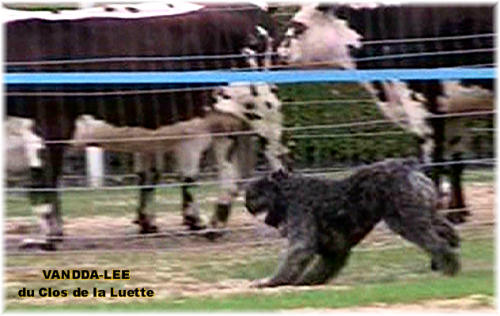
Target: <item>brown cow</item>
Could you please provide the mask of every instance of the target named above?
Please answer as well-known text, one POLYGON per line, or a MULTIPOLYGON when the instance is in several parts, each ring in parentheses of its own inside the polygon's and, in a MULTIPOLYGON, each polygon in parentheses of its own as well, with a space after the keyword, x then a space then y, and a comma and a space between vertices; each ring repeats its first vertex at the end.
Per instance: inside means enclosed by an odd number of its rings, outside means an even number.
MULTIPOLYGON (((98 71, 169 71, 223 69, 247 67, 255 64, 264 65, 264 57, 258 54, 269 50, 269 39, 275 37, 273 22, 266 11, 258 6, 245 4, 214 4, 205 6, 172 2, 153 5, 117 5, 73 11, 33 12, 10 12, 4 15, 10 17, 5 26, 6 44, 5 60, 8 72, 75 72, 98 71), (240 54, 253 55, 250 60, 240 54), (189 56, 189 59, 179 59, 178 56, 189 56), (231 54, 231 58, 218 56, 231 54)), ((77 116, 89 114, 114 126, 127 126, 155 130, 162 127, 204 116, 212 108, 215 101, 210 90, 204 89, 186 91, 164 92, 157 89, 180 87, 169 85, 58 85, 38 86, 8 85, 7 90, 7 115, 34 119, 35 129, 45 141, 66 140, 72 137, 77 116)), ((35 191, 30 194, 32 206, 42 214, 42 231, 48 237, 38 244, 47 249, 54 249, 54 241, 63 234, 58 191, 35 191)), ((43 165, 31 168, 32 188, 56 188, 61 169, 64 144, 47 143, 43 156, 43 165)), ((139 208, 139 222, 145 232, 154 231, 155 227, 149 218, 143 217, 139 208)), ((189 207, 192 199, 185 186, 183 190, 184 208, 189 207)), ((141 189, 141 200, 147 200, 151 189, 141 189)), ((156 177, 147 174, 155 170, 147 170, 142 184, 156 177)), ((186 182, 194 180, 186 178, 186 182)))

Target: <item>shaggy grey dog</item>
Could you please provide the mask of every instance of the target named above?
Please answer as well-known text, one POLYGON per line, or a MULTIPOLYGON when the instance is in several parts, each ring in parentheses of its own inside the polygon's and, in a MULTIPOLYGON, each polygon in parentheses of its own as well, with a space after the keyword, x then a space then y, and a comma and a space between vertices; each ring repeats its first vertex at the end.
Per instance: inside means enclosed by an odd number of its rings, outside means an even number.
POLYGON ((447 220, 436 212, 437 194, 433 182, 419 171, 416 160, 396 160, 389 160, 358 168, 352 175, 342 180, 333 180, 285 174, 281 170, 250 184, 246 191, 246 207, 253 215, 266 214, 265 223, 281 230, 283 235, 288 238, 289 246, 276 274, 270 278, 257 281, 254 285, 258 287, 288 285, 308 285, 324 283, 336 275, 346 263, 352 247, 359 243, 374 227, 379 221, 384 220, 391 230, 417 245, 429 253, 432 258, 432 267, 448 275, 455 275, 460 269, 458 252, 459 242, 458 234, 447 220))

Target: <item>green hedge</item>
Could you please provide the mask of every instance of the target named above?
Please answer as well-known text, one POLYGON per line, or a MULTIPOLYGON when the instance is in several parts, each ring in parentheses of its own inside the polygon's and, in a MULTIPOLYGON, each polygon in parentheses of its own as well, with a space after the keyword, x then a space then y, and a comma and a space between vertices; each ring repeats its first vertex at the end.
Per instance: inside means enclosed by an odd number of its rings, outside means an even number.
MULTIPOLYGON (((387 132, 399 132, 404 131, 393 123, 377 125, 289 132, 285 132, 283 139, 291 150, 296 168, 334 167, 338 165, 347 165, 371 162, 390 157, 404 157, 417 155, 418 151, 417 138, 411 134, 385 135, 354 137, 317 138, 309 136, 320 135, 334 135, 387 132)), ((370 99, 369 94, 357 84, 321 84, 281 85, 279 91, 279 96, 283 103, 284 123, 285 127, 294 127, 316 125, 324 125, 385 119, 376 105, 370 101, 363 101, 352 103, 353 100, 363 100, 370 99), (315 100, 350 100, 346 103, 316 104, 312 102, 305 104, 285 104, 291 101, 312 101, 315 100)), ((474 133, 473 146, 465 156, 472 157, 490 157, 494 154, 492 133, 474 133)), ((466 127, 493 127, 492 118, 488 117, 480 119, 474 118, 465 122, 466 127)))

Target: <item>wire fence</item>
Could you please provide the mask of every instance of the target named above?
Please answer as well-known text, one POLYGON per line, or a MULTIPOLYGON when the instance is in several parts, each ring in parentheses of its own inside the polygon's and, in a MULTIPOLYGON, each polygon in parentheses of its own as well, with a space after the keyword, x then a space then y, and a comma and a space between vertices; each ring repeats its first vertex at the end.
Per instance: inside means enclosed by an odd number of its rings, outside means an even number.
MULTIPOLYGON (((149 248, 143 247, 139 248, 119 249, 112 249, 113 253, 148 253, 177 252, 204 252, 222 250, 226 250, 234 248, 251 247, 257 247, 269 245, 280 245, 285 246, 288 242, 282 238, 277 238, 275 239, 268 239, 256 241, 236 242, 226 242, 219 244, 210 244, 199 246, 191 246, 171 248, 149 248)), ((106 254, 110 252, 110 249, 98 249, 59 250, 54 252, 48 251, 40 251, 36 250, 32 251, 9 251, 6 253, 10 256, 61 256, 77 254, 106 254)), ((408 242, 402 243, 400 238, 400 244, 379 246, 370 246, 355 248, 353 252, 363 252, 380 251, 416 247, 408 242)), ((494 238, 494 233, 480 234, 466 240, 484 240, 494 238)))
MULTIPOLYGON (((200 238, 212 235, 248 234, 255 237, 261 225, 257 221, 244 225, 236 225, 219 229, 206 229, 199 231, 187 231, 182 227, 169 226, 160 232, 145 235, 133 233, 119 234, 107 228, 108 222, 103 222, 84 233, 57 237, 65 243, 84 242, 93 249, 61 249, 57 251, 25 250, 13 249, 12 245, 24 241, 44 240, 48 237, 36 233, 4 233, 4 244, 10 243, 10 248, 5 248, 6 265, 4 269, 7 275, 15 275, 17 284, 33 278, 35 269, 74 269, 90 267, 113 267, 126 261, 115 259, 101 264, 95 259, 116 255, 123 258, 128 255, 138 258, 148 254, 152 256, 171 253, 175 255, 194 253, 198 254, 227 252, 258 247, 284 248, 287 243, 285 238, 262 236, 241 241, 204 242, 190 244, 174 243, 155 246, 153 240, 200 238), (125 242, 122 248, 111 244, 120 241, 130 241, 141 243, 128 248, 125 242), (98 243, 109 242, 104 247, 98 243), (55 261, 44 261, 48 257, 55 261), (20 276, 15 273, 26 273, 20 276)), ((293 139, 314 139, 382 137, 410 134, 406 131, 392 130, 369 132, 333 133, 337 129, 370 127, 407 121, 383 119, 318 125, 283 127, 282 132, 291 134, 293 139)), ((221 55, 171 56, 144 56, 26 61, 5 63, 6 67, 56 65, 69 65, 124 62, 167 62, 206 61, 249 58, 244 54, 226 54, 221 55)), ((4 94, 8 97, 17 97, 130 96, 182 92, 209 91, 216 87, 162 88, 119 89, 102 86, 92 91, 57 91, 51 88, 37 91, 29 90, 10 90, 8 85, 4 94)), ((439 210, 444 214, 463 211, 488 213, 459 226, 457 231, 468 241, 494 240, 496 223, 493 213, 493 201, 463 209, 439 210)), ((43 142, 47 145, 62 144, 132 142, 161 141, 210 137, 230 137, 242 135, 255 135, 256 131, 237 131, 239 132, 105 139, 90 139, 80 140, 52 139, 43 142)), ((5 193, 52 192, 101 192, 158 188, 180 188, 186 183, 174 182, 151 185, 131 185, 105 186, 97 188, 77 187, 43 188, 4 188, 5 193)), ((354 253, 380 252, 412 248, 416 246, 394 235, 387 227, 377 227, 370 235, 376 242, 362 243, 354 249, 354 253)), ((465 50, 429 51, 414 53, 380 55, 348 60, 361 64, 365 62, 408 59, 424 57, 431 58, 496 52, 496 47, 465 50)), ((381 40, 377 41, 362 41, 362 45, 397 45, 430 42, 460 41, 495 38, 495 33, 482 34, 381 40)), ((372 98, 344 100, 316 100, 283 102, 283 106, 347 105, 377 102, 372 98)), ((487 158, 437 162, 422 164, 421 168, 461 164, 492 167, 496 166, 496 158, 487 158)), ((310 176, 330 176, 337 173, 346 173, 352 170, 342 167, 306 168, 295 171, 310 176)), ((496 110, 430 115, 424 119, 441 118, 461 118, 496 115, 496 110)), ((126 269, 136 268, 138 272, 145 269, 154 269, 154 273, 149 276, 152 280, 157 277, 158 263, 153 259, 148 262, 133 260, 127 264, 126 269)), ((223 183, 246 183, 258 178, 254 177, 247 179, 197 181, 188 185, 201 186, 219 185, 223 183)), ((443 69, 497 67, 495 62, 457 66, 443 69)), ((380 271, 355 275, 357 280, 380 278, 380 271)), ((477 133, 495 133, 495 128, 469 128, 466 132, 477 133)), ((22 221, 27 218, 4 216, 5 223, 22 221)), ((138 177, 132 174, 120 175, 106 175, 105 178, 124 177, 138 177)), ((261 53, 253 57, 276 57, 276 53, 261 53)), ((225 8, 231 11, 256 9, 253 7, 225 8)), ((294 66, 270 66, 270 69, 288 69, 294 66)), ((310 63, 303 66, 329 66, 324 63, 310 63)), ((406 266, 403 272, 412 274, 414 267, 406 266)), ((217 172, 200 174, 204 176, 215 176, 217 172)), ((483 269, 481 265, 472 267, 473 271, 483 269)), ((179 205, 181 201, 173 199, 170 203, 179 205)), ((265 171, 256 173, 263 176, 269 172, 265 171)), ((87 219, 97 214, 86 214, 87 219)), ((240 71, 256 68, 239 68, 240 71)), ((206 255, 202 260, 210 260, 206 255)), ((391 266, 389 274, 394 273, 391 266)), ((78 197, 88 198, 85 194, 78 197)), ((78 221, 79 217, 71 220, 78 221)), ((280 13, 288 16, 292 14, 280 13)))
MULTIPOLYGON (((248 58, 248 54, 219 54, 215 55, 202 55, 180 56, 159 56, 151 57, 145 56, 123 57, 90 58, 70 59, 50 60, 5 62, 6 67, 13 66, 58 65, 103 63, 126 62, 177 62, 231 59, 239 58, 243 59, 248 58)), ((360 41, 364 45, 369 45, 415 43, 434 41, 467 40, 476 40, 480 38, 489 38, 493 39, 496 35, 495 33, 487 33, 485 34, 459 35, 454 36, 392 39, 368 41, 360 41)), ((353 61, 363 61, 402 58, 430 56, 435 56, 453 54, 462 54, 486 52, 494 52, 496 48, 483 48, 481 49, 457 50, 451 51, 423 52, 408 54, 399 54, 375 56, 366 58, 350 59, 353 61)), ((269 57, 278 56, 278 53, 254 53, 251 57, 269 57)), ((285 67, 280 65, 280 68, 285 67)))
MULTIPOLYGON (((90 235, 81 234, 75 235, 67 235, 58 237, 59 240, 84 240, 88 241, 95 240, 106 240, 153 239, 161 237, 169 237, 206 236, 211 234, 222 235, 230 233, 252 232, 258 229, 258 222, 257 225, 247 225, 233 226, 226 228, 221 228, 217 229, 213 228, 208 228, 197 231, 185 231, 182 227, 170 228, 161 232, 144 234, 134 234, 118 235, 114 234, 90 235)), ((475 220, 464 223, 459 226, 459 231, 464 231, 474 229, 485 226, 493 226, 496 222, 492 219, 486 220, 475 220)), ((443 214, 463 211, 465 210, 473 212, 488 210, 492 210, 492 205, 486 205, 482 207, 476 205, 473 209, 466 208, 464 209, 457 209, 439 210, 439 213, 443 214)), ((29 237, 34 239, 43 240, 47 236, 32 234, 28 235, 24 234, 17 234, 9 233, 5 235, 5 240, 17 240, 29 237)), ((381 232, 374 233, 375 238, 383 236, 392 235, 393 233, 388 230, 385 230, 381 232)))
MULTIPOLYGON (((161 141, 185 139, 223 137, 251 135, 256 135, 259 133, 253 129, 249 131, 221 132, 213 133, 200 133, 186 134, 142 137, 119 137, 109 138, 85 139, 70 139, 48 140, 43 140, 43 144, 69 144, 74 145, 78 144, 95 143, 139 142, 152 141, 161 141)), ((406 119, 382 119, 376 120, 330 124, 287 127, 280 128, 282 132, 296 132, 308 130, 319 130, 370 126, 395 123, 407 122, 406 119)), ((457 118, 494 115, 497 113, 494 109, 490 111, 473 111, 457 113, 435 114, 428 115, 424 117, 425 119, 442 118, 457 118)), ((356 134, 350 133, 348 134, 341 134, 337 136, 332 135, 332 137, 357 137, 356 134)), ((37 143, 34 141, 28 141, 25 143, 37 143)), ((303 138, 305 136, 299 136, 303 138)))
MULTIPOLYGON (((339 166, 337 167, 322 167, 310 168, 306 167, 294 170, 299 174, 314 173, 328 173, 332 174, 349 172, 349 168, 339 166)), ((117 182, 121 182, 127 179, 131 180, 139 178, 139 175, 135 173, 115 173, 111 174, 104 174, 98 178, 117 182)), ((87 175, 79 174, 65 174, 60 177, 64 181, 69 181, 74 180, 83 182, 87 180, 87 175)), ((167 181, 179 178, 179 174, 175 172, 161 172, 160 179, 167 181)), ((472 175, 493 175, 493 170, 467 170, 466 173, 472 175)), ((219 173, 216 171, 212 171, 206 170, 199 173, 199 178, 207 178, 216 177, 219 173)), ((7 180, 12 183, 16 183, 29 180, 29 176, 9 176, 7 180)), ((261 176, 267 174, 267 171, 261 170, 255 170, 255 175, 261 176)), ((15 198, 13 196, 8 198, 15 198)))
MULTIPOLYGON (((4 188, 4 192, 9 193, 45 192, 78 192, 87 191, 91 192, 96 190, 103 191, 115 191, 128 190, 170 188, 177 188, 186 186, 186 183, 182 182, 178 182, 174 183, 169 183, 150 185, 130 185, 108 186, 102 186, 97 188, 87 187, 69 187, 47 188, 4 188)), ((438 166, 465 165, 483 165, 492 166, 496 165, 496 158, 484 158, 480 159, 474 159, 454 161, 438 162, 420 164, 421 169, 422 168, 438 166)), ((190 182, 189 186, 203 186, 216 185, 226 183, 232 183, 239 184, 250 183, 259 179, 258 177, 253 177, 251 178, 244 178, 225 180, 198 181, 190 182)), ((331 172, 310 172, 304 175, 307 176, 326 176, 331 175, 331 172)))

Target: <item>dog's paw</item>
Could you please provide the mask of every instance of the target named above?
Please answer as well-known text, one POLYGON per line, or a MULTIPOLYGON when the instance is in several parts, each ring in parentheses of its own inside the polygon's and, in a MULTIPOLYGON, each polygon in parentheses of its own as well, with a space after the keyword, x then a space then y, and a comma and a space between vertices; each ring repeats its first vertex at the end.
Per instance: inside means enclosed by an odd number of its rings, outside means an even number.
POLYGON ((270 285, 269 280, 271 279, 267 278, 262 278, 264 279, 258 279, 251 282, 250 287, 253 288, 260 288, 269 287, 270 285))

